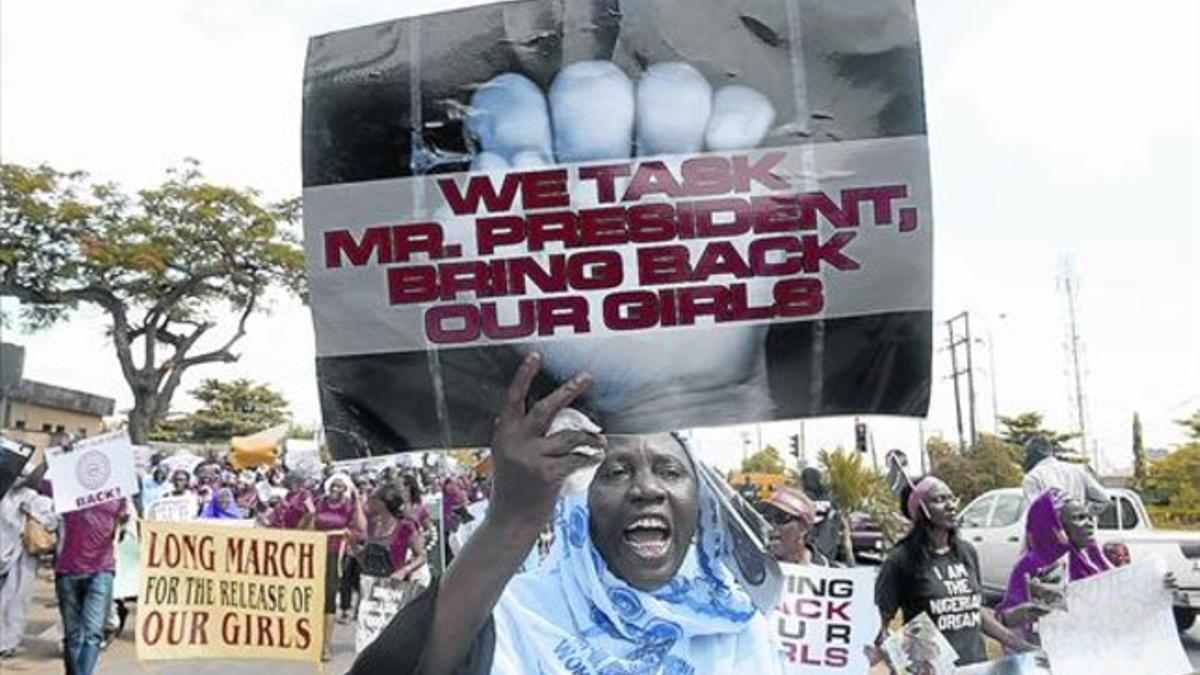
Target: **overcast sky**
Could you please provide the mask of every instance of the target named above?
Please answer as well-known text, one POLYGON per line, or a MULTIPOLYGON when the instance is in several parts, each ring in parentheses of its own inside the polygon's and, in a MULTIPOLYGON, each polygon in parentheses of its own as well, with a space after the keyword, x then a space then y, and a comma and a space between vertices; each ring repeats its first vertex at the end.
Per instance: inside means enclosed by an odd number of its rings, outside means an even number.
MULTIPOLYGON (((1085 354, 1089 429, 1109 469, 1130 464, 1130 416, 1140 411, 1148 447, 1167 447, 1184 439, 1174 420, 1200 407, 1200 209, 1194 196, 1200 184, 1200 8, 1196 0, 1150 0, 1136 5, 1106 0, 919 0, 934 197, 936 382, 925 433, 955 437, 954 409, 942 320, 968 309, 980 343, 975 354, 979 428, 993 429, 993 396, 1001 414, 1037 410, 1059 429, 1073 426, 1064 336, 1066 317, 1056 283, 1063 259, 1071 259, 1079 287, 1077 310, 1085 354)), ((167 0, 114 2, 6 0, 0 9, 0 150, 4 161, 82 170, 133 189, 160 183, 164 169, 191 155, 214 181, 258 187, 274 197, 299 195, 301 83, 307 36, 399 16, 479 3, 449 0, 337 1, 167 0)), ((196 369, 189 378, 248 376, 283 390, 300 421, 317 421, 313 336, 309 313, 294 300, 279 298, 271 315, 252 319, 239 365, 196 369)), ((131 400, 95 312, 81 312, 71 323, 30 336, 7 330, 3 339, 26 345, 26 377, 114 397, 125 408, 131 400)), ((699 433, 705 453, 727 467, 741 457, 743 430, 756 441, 759 430, 751 426, 699 433)), ((917 420, 868 417, 878 446, 916 449, 920 432, 917 420)), ((808 421, 808 449, 852 444, 852 419, 808 421)), ((763 439, 785 448, 797 422, 763 425, 763 439)), ((194 405, 181 395, 177 408, 194 405)))

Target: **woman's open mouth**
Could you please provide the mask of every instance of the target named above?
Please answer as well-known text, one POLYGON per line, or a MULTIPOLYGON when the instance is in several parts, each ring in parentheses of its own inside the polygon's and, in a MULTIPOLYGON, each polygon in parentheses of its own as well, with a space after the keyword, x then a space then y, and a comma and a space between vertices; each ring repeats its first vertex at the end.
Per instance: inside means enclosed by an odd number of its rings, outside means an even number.
POLYGON ((645 559, 657 559, 666 555, 671 546, 671 527, 666 518, 655 515, 640 517, 625 528, 623 532, 623 542, 637 557, 645 559))

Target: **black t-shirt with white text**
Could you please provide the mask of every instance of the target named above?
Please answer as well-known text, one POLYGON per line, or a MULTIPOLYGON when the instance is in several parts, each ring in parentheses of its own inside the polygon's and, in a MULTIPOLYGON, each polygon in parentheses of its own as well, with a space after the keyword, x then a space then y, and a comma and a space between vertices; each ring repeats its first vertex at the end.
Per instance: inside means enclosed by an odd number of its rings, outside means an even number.
POLYGON ((905 624, 925 611, 958 653, 957 666, 981 662, 987 659, 981 628, 982 595, 977 552, 969 543, 960 541, 943 554, 927 550, 924 556, 918 555, 911 544, 902 544, 893 549, 880 568, 876 583, 876 604, 885 615, 891 615, 900 610, 905 624))

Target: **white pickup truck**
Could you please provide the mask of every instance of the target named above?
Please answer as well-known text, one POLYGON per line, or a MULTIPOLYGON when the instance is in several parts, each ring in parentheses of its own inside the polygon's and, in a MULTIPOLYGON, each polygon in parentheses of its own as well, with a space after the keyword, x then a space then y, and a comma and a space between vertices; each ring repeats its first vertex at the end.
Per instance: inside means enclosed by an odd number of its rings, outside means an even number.
MULTIPOLYGON (((1155 556, 1161 557, 1175 574, 1180 590, 1174 611, 1177 624, 1182 631, 1190 628, 1200 610, 1200 532, 1155 529, 1139 496, 1130 490, 1109 490, 1115 502, 1098 518, 1096 536, 1099 543, 1120 542, 1127 546, 1133 559, 1155 556)), ((978 551, 985 594, 994 598, 1004 594, 1011 570, 1022 553, 1027 503, 1022 490, 1017 487, 989 491, 978 497, 961 511, 959 536, 973 544, 978 551)))

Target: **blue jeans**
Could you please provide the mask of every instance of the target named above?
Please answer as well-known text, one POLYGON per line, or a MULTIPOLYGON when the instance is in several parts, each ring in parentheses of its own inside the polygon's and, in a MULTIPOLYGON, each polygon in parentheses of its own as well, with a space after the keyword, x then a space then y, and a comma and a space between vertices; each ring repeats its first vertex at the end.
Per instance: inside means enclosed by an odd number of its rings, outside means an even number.
POLYGON ((60 575, 56 577, 56 593, 63 624, 64 663, 67 675, 91 675, 97 663, 105 625, 112 600, 113 586, 113 572, 60 575))

